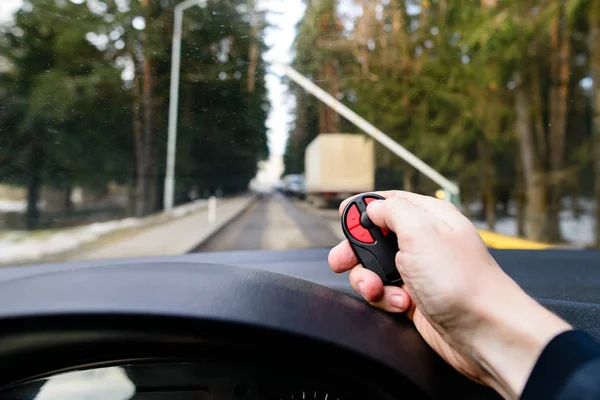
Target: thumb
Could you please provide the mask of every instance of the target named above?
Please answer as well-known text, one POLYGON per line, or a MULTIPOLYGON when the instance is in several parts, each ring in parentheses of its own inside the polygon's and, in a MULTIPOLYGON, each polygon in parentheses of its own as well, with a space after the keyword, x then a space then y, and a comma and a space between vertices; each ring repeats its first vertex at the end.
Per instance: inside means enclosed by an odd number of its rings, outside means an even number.
POLYGON ((384 200, 379 200, 373 201, 368 205, 367 210, 368 215, 375 225, 385 229, 391 230, 396 233, 399 241, 413 237, 418 233, 422 234, 436 225, 437 221, 430 215, 405 198, 393 196, 384 200))

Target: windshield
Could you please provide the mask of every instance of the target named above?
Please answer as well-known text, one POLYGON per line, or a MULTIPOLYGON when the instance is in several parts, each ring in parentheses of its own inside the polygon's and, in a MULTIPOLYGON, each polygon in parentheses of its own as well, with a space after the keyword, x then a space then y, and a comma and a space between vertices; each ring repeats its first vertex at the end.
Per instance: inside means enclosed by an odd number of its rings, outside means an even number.
POLYGON ((337 208, 343 199, 356 193, 398 188, 453 201, 476 225, 489 246, 505 248, 592 247, 599 243, 600 151, 600 13, 597 1, 383 0, 1 0, 0 5, 0 265, 240 250, 280 250, 332 246, 344 239, 337 208))

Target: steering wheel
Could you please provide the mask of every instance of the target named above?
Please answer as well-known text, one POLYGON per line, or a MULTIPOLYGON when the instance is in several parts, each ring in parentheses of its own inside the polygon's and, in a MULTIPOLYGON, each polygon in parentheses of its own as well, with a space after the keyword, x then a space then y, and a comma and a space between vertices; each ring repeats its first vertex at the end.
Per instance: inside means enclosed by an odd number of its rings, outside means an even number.
POLYGON ((400 399, 447 398, 451 393, 464 398, 498 398, 493 392, 470 381, 455 372, 426 345, 409 321, 403 317, 384 313, 347 295, 307 281, 270 272, 212 264, 151 262, 139 264, 110 265, 27 275, 0 282, 0 396, 45 399, 49 392, 82 387, 89 391, 99 382, 104 390, 112 384, 132 388, 135 398, 160 398, 159 393, 168 393, 164 398, 257 399, 400 399))

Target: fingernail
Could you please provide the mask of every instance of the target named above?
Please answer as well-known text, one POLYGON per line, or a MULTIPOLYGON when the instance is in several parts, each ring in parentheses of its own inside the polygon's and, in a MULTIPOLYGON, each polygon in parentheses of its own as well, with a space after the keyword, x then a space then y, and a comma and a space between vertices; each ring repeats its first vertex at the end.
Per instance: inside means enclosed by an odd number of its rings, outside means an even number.
POLYGON ((372 200, 368 205, 368 207, 372 207, 371 208, 375 207, 379 207, 383 201, 384 200, 372 200))
POLYGON ((363 281, 359 281, 357 284, 358 290, 362 295, 364 293, 365 283, 363 281))
POLYGON ((395 295, 390 298, 390 305, 395 308, 400 309, 404 309, 405 307, 405 301, 403 296, 399 295, 395 295))

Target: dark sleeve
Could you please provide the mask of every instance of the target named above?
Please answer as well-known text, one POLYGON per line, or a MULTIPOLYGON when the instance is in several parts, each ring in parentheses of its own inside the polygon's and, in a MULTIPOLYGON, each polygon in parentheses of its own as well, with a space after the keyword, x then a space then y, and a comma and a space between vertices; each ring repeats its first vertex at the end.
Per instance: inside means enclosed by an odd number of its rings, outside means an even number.
POLYGON ((600 399, 600 344, 584 332, 574 330, 559 334, 545 347, 534 367, 521 396, 522 400, 554 399, 561 400, 580 399, 578 400, 600 399))

